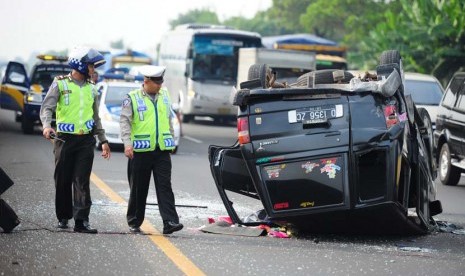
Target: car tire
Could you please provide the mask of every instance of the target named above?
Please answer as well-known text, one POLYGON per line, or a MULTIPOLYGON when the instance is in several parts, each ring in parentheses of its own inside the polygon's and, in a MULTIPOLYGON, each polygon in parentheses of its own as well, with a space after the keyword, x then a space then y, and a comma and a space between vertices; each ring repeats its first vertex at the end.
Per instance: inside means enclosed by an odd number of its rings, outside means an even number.
POLYGON ((15 113, 15 122, 21 122, 22 120, 22 114, 18 111, 16 112, 15 113))
POLYGON ((255 64, 249 67, 248 76, 248 81, 258 79, 260 80, 261 88, 267 88, 269 87, 269 83, 268 76, 270 75, 271 69, 265 64, 255 64))
POLYGON ((442 184, 449 186, 456 186, 458 183, 460 179, 461 175, 461 171, 459 168, 455 167, 451 164, 451 156, 450 149, 447 143, 444 143, 441 148, 440 154, 439 157, 439 177, 442 184))
POLYGON ((23 114, 21 122, 21 127, 24 134, 33 134, 34 128, 34 122, 30 120, 23 114))
MULTIPOLYGON (((313 84, 309 82, 313 82, 316 84, 332 84, 336 83, 333 76, 333 72, 339 70, 337 69, 323 69, 325 70, 320 70, 306 73, 301 76, 297 79, 296 84, 298 86, 309 87, 313 86, 313 84)), ((341 83, 349 83, 352 78, 355 77, 351 73, 347 71, 343 71, 344 76, 342 80, 341 79, 341 83)))
POLYGON ((433 179, 433 180, 436 179, 437 175, 437 168, 435 160, 433 156, 433 152, 434 148, 433 143, 433 133, 432 122, 430 117, 429 114, 426 109, 422 108, 418 108, 417 110, 420 117, 423 123, 426 133, 422 135, 423 140, 425 145, 427 148, 428 152, 427 152, 429 159, 430 163, 430 167, 433 179))
POLYGON ((382 65, 386 64, 390 64, 394 63, 399 65, 400 67, 401 63, 401 56, 398 50, 386 50, 385 52, 384 50, 380 56, 380 64, 382 65))
MULTIPOLYGON (((315 71, 314 74, 314 80, 315 84, 333 84, 337 82, 334 79, 333 73, 336 71, 340 71, 341 70, 333 69, 326 69, 324 70, 315 71)), ((351 72, 343 71, 344 76, 341 81, 341 83, 349 83, 352 78, 355 77, 350 73, 351 72)))
MULTIPOLYGON (((403 65, 401 56, 398 50, 388 50, 383 52, 382 53, 380 57, 380 65, 393 64, 397 64, 399 68, 399 72, 398 72, 401 76, 402 80, 404 77, 403 65)), ((403 86, 402 85, 402 94, 404 90, 403 86)))
POLYGON ((193 120, 194 118, 194 116, 190 115, 183 114, 182 117, 182 121, 183 123, 187 123, 193 120))

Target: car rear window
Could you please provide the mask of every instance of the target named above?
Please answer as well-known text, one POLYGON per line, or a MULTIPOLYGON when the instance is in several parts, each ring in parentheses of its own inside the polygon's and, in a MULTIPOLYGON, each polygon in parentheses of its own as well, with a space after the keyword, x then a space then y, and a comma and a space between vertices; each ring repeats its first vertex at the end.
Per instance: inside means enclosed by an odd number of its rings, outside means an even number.
POLYGON ((53 65, 40 65, 36 67, 32 75, 31 84, 37 84, 42 85, 46 90, 50 86, 53 80, 56 76, 64 75, 68 74, 71 70, 68 65, 64 65, 57 64, 53 65))
POLYGON ((131 87, 113 86, 109 86, 104 100, 105 104, 114 105, 118 105, 122 104, 123 101, 127 94, 131 91, 138 88, 139 87, 131 87))
POLYGON ((440 102, 443 95, 441 88, 438 83, 429 81, 405 80, 405 94, 411 94, 414 102, 418 105, 439 105, 440 102))

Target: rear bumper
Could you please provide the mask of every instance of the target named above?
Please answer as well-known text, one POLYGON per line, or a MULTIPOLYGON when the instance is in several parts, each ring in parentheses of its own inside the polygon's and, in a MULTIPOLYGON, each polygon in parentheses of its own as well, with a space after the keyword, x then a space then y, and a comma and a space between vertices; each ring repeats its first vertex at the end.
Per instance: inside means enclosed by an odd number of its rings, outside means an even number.
POLYGON ((104 130, 105 128, 105 135, 107 139, 110 144, 120 144, 122 145, 123 143, 120 136, 120 129, 119 122, 107 121, 102 120, 102 126, 104 130))
POLYGON ((425 233, 427 229, 421 227, 408 216, 408 196, 410 185, 409 178, 398 171, 399 158, 402 154, 398 144, 394 142, 381 147, 365 148, 349 152, 347 148, 342 148, 338 151, 333 149, 326 154, 312 155, 307 152, 288 160, 271 163, 257 164, 257 160, 248 160, 244 162, 243 151, 247 151, 246 146, 219 147, 210 146, 209 151, 210 165, 217 188, 228 213, 235 223, 247 225, 257 225, 265 222, 244 223, 237 214, 225 190, 231 191, 261 200, 267 214, 267 221, 279 224, 293 224, 299 229, 315 232, 334 233, 342 232, 347 233, 384 233, 388 234, 407 233, 425 233), (332 166, 326 167, 322 166, 322 161, 337 157, 332 166), (314 171, 309 173, 312 166, 314 171))

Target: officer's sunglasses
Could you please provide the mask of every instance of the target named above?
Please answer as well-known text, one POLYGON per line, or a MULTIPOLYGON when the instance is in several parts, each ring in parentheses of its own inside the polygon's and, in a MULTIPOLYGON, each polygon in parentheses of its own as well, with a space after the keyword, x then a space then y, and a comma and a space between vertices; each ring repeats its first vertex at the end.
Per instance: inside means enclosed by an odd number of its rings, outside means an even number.
POLYGON ((163 78, 155 77, 157 78, 153 77, 148 78, 155 83, 160 85, 161 84, 164 82, 163 78))

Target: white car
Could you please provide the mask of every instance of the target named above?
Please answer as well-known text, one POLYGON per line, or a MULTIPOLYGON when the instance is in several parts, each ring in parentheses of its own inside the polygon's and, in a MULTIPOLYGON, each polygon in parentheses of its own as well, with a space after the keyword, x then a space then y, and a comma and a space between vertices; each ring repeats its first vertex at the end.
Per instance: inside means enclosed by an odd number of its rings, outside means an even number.
POLYGON ((433 76, 424 74, 407 72, 404 76, 405 76, 405 95, 411 95, 413 100, 417 107, 426 109, 430 117, 433 129, 435 129, 436 117, 440 102, 444 93, 444 90, 440 82, 433 76))
MULTIPOLYGON (((141 87, 141 82, 136 82, 133 80, 122 77, 119 79, 104 79, 104 80, 96 84, 96 88, 99 93, 100 104, 99 109, 99 115, 109 143, 123 145, 120 135, 120 127, 119 122, 122 102, 128 93, 133 90, 141 87)), ((172 153, 176 153, 179 145, 181 133, 181 126, 178 117, 173 109, 171 109, 171 118, 174 130, 174 138, 176 146, 172 153)), ((100 148, 100 145, 96 146, 100 148)))

